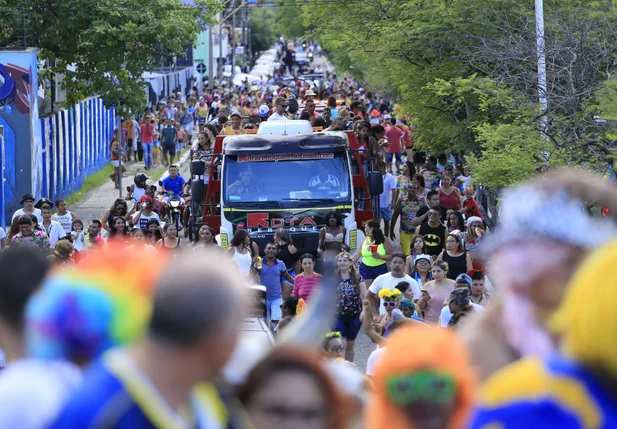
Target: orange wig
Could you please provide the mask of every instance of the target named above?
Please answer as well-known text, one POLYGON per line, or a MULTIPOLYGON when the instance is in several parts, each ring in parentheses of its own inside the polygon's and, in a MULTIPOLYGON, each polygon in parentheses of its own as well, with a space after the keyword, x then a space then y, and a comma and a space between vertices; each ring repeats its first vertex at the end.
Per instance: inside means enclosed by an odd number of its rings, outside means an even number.
POLYGON ((427 325, 411 324, 394 332, 389 339, 386 349, 376 367, 373 378, 374 384, 374 397, 368 407, 366 427, 373 429, 417 429, 403 410, 389 401, 386 384, 389 377, 398 374, 433 369, 450 373, 456 383, 457 399, 456 408, 447 427, 451 429, 459 429, 465 427, 471 413, 476 390, 476 378, 471 366, 466 348, 451 330, 427 325))

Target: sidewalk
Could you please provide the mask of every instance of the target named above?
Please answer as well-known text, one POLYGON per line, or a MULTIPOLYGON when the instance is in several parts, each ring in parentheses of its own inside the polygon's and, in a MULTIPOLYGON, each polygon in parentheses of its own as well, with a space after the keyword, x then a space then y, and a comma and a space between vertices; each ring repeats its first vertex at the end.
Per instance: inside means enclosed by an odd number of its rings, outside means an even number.
MULTIPOLYGON (((80 201, 72 205, 69 210, 75 213, 84 223, 84 227, 86 230, 90 222, 94 219, 101 219, 106 211, 119 196, 119 190, 114 188, 114 183, 109 179, 105 184, 88 192, 82 197, 80 201)), ((151 171, 147 171, 143 162, 134 162, 126 165, 127 169, 122 178, 122 197, 127 196, 126 187, 132 185, 134 176, 139 173, 144 173, 149 177, 148 184, 154 184, 158 186, 158 182, 168 175, 168 171, 159 169, 151 171)), ((188 180, 189 172, 189 164, 188 159, 190 152, 186 147, 178 163, 180 170, 180 174, 188 180)))

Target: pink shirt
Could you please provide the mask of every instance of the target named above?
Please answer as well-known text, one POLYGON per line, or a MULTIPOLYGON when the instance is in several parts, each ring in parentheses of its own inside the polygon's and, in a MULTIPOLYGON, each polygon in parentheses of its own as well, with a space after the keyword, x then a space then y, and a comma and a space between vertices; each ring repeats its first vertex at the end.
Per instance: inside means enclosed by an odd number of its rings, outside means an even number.
POLYGON ((292 292, 293 297, 297 298, 301 298, 307 301, 308 299, 320 285, 322 276, 318 273, 314 273, 314 275, 310 277, 305 277, 304 274, 299 274, 295 277, 293 293, 292 292))
POLYGON ((402 151, 401 139, 403 136, 403 132, 398 127, 394 126, 389 126, 385 132, 385 136, 387 139, 389 144, 386 149, 387 153, 401 153, 402 151))

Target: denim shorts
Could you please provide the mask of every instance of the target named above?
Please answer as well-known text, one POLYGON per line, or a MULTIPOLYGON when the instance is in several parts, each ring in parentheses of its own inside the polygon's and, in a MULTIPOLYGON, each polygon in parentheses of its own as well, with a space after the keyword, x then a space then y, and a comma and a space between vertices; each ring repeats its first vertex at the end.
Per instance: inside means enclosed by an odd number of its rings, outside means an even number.
POLYGON ((388 207, 380 207, 380 217, 385 221, 389 221, 392 219, 393 213, 392 215, 392 210, 388 207))
POLYGON ((388 160, 386 161, 391 163, 396 156, 396 162, 402 162, 402 154, 400 153, 386 153, 386 159, 388 160))
POLYGON ((360 263, 359 272, 363 279, 368 280, 373 280, 379 276, 388 272, 388 268, 386 263, 373 267, 366 266, 364 263, 360 263))

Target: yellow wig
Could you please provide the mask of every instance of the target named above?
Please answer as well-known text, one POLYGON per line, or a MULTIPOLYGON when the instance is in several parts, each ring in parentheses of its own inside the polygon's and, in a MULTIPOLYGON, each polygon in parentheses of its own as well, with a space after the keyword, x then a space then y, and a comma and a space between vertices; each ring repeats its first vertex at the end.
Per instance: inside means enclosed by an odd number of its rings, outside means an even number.
POLYGON ((372 401, 368 406, 366 427, 373 429, 416 429, 403 410, 389 401, 386 386, 388 378, 398 374, 431 369, 449 372, 455 381, 457 392, 457 407, 448 425, 448 429, 457 429, 464 428, 471 412, 476 390, 476 378, 471 366, 467 351, 462 343, 456 336, 453 331, 429 325, 412 324, 399 329, 390 336, 387 347, 375 369, 373 378, 375 394, 372 401))
POLYGON ((550 326, 554 332, 562 336, 562 350, 565 355, 585 365, 599 367, 609 372, 617 378, 617 338, 615 334, 617 330, 617 239, 594 252, 585 260, 571 280, 562 304, 554 316, 550 326))

